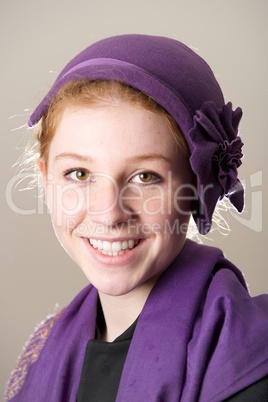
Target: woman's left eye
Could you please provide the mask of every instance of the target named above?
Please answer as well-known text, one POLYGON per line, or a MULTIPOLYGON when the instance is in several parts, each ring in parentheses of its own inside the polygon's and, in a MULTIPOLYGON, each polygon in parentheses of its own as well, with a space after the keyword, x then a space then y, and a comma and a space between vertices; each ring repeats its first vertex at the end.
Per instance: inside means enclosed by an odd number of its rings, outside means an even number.
POLYGON ((73 170, 65 172, 64 176, 73 181, 80 182, 78 181, 83 182, 91 180, 91 174, 87 170, 81 169, 73 169, 73 170))
POLYGON ((154 184, 160 180, 160 177, 157 175, 153 173, 149 172, 143 172, 134 176, 131 180, 132 182, 140 184, 154 184))

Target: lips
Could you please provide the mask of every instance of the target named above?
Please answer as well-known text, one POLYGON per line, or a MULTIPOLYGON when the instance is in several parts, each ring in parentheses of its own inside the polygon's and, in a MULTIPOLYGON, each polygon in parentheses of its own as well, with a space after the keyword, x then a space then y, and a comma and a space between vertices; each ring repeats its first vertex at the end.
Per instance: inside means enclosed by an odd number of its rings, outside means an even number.
POLYGON ((134 239, 119 241, 112 242, 99 240, 98 239, 90 238, 89 241, 93 248, 94 248, 101 252, 102 254, 111 256, 115 256, 123 254, 137 246, 140 240, 134 239))

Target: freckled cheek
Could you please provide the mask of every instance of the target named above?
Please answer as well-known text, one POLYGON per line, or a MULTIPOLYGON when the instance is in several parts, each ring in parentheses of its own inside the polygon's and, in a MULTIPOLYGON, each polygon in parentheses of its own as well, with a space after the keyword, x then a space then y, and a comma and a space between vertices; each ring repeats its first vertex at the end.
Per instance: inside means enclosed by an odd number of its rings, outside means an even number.
POLYGON ((191 212, 191 205, 194 200, 196 200, 196 189, 194 186, 190 185, 184 185, 182 186, 178 186, 175 190, 172 195, 172 199, 173 211, 181 216, 181 219, 187 221, 190 216, 191 212))
POLYGON ((168 217, 166 216, 175 217, 179 215, 189 217, 191 208, 191 202, 192 198, 191 193, 191 189, 186 188, 182 188, 179 186, 175 186, 172 188, 167 188, 157 187, 152 190, 154 191, 145 191, 143 195, 142 201, 139 206, 141 213, 143 213, 147 216, 154 216, 157 220, 157 217, 161 216, 168 217))
POLYGON ((46 198, 49 209, 52 217, 53 223, 55 227, 61 227, 66 229, 77 226, 82 219, 85 215, 87 210, 87 200, 85 191, 81 188, 69 185, 58 185, 50 185, 46 192, 46 198))
POLYGON ((128 185, 121 190, 119 194, 119 205, 123 211, 133 211, 138 215, 146 217, 154 216, 160 213, 163 213, 165 208, 165 195, 162 189, 156 186, 152 188, 146 186, 128 185))
POLYGON ((169 188, 155 188, 154 191, 143 198, 142 208, 142 212, 140 216, 141 220, 150 226, 154 232, 162 233, 166 237, 170 237, 170 227, 172 233, 180 234, 181 232, 186 233, 190 216, 191 204, 192 197, 191 194, 191 189, 185 188, 187 187, 182 188, 178 186, 173 186, 169 188), (173 227, 177 230, 172 229, 173 227))

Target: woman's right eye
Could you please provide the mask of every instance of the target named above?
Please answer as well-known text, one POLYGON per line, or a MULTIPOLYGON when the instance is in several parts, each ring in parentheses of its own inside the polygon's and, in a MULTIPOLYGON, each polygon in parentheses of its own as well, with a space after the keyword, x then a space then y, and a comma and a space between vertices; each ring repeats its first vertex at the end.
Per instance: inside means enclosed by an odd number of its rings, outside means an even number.
POLYGON ((92 174, 88 171, 85 169, 73 169, 64 173, 64 176, 68 179, 77 182, 85 182, 92 181, 92 174))

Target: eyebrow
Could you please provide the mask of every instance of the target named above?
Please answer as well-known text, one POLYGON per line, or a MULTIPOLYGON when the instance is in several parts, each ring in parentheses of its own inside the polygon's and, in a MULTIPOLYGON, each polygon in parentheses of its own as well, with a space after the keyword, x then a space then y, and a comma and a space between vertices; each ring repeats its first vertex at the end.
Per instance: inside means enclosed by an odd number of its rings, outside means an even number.
POLYGON ((171 163, 171 160, 167 157, 161 154, 151 153, 147 154, 144 154, 131 157, 127 159, 127 160, 135 162, 141 162, 145 160, 163 160, 166 162, 171 163))
POLYGON ((55 160, 63 159, 65 158, 69 159, 73 159, 82 161, 87 162, 92 162, 92 158, 86 155, 79 154, 70 152, 63 152, 65 153, 58 154, 55 158, 55 160))
MULTIPOLYGON (((126 159, 127 161, 136 162, 141 162, 147 160, 163 160, 166 162, 171 163, 171 160, 167 157, 161 154, 151 153, 147 153, 149 154, 144 154, 131 157, 130 157, 126 159)), ((65 152, 56 156, 55 159, 56 160, 67 158, 68 159, 73 159, 85 162, 92 162, 92 158, 90 156, 71 152, 65 152)))

